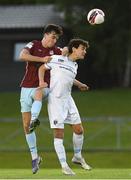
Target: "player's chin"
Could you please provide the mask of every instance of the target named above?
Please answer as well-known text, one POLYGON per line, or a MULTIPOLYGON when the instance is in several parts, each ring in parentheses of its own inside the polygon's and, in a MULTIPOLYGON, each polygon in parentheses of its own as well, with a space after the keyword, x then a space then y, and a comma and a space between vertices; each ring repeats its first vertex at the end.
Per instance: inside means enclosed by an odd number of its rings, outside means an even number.
POLYGON ((85 55, 81 55, 81 59, 84 59, 85 57, 85 55))
POLYGON ((49 43, 48 46, 50 48, 54 46, 56 44, 54 43, 49 43))

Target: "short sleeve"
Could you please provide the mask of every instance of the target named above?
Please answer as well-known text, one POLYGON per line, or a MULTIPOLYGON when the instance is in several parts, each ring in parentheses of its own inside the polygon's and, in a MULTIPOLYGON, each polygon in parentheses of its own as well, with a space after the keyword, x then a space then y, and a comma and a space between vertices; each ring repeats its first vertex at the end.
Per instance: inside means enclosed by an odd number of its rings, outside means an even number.
POLYGON ((51 63, 46 63, 44 64, 47 69, 51 70, 52 68, 51 67, 51 63))
POLYGON ((30 42, 25 45, 24 49, 26 49, 31 53, 33 51, 35 44, 35 40, 31 42, 30 42))
POLYGON ((56 62, 57 64, 58 59, 58 55, 54 55, 50 56, 52 57, 51 61, 49 63, 45 63, 45 67, 48 69, 52 69, 52 67, 53 67, 56 62))

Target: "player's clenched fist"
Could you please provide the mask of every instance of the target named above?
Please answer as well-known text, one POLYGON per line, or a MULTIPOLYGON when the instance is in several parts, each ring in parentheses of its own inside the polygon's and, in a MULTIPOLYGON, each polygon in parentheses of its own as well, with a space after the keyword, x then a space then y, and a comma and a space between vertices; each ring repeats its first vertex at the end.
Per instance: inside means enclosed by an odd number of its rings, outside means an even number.
POLYGON ((40 88, 44 88, 48 87, 48 84, 47 83, 42 81, 42 83, 40 80, 39 84, 40 88))
POLYGON ((89 90, 89 86, 87 86, 87 85, 82 83, 78 88, 82 91, 84 91, 89 90))

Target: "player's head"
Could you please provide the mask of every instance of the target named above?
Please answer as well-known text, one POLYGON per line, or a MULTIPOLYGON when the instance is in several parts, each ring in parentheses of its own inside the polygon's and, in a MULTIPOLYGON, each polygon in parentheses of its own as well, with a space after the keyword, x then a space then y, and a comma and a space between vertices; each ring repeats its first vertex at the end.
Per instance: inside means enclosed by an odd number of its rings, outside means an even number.
POLYGON ((43 40, 44 40, 46 45, 48 46, 46 47, 51 47, 55 45, 55 44, 59 38, 63 33, 62 28, 58 25, 53 24, 49 24, 45 26, 44 31, 44 36, 43 40))
POLYGON ((61 26, 54 24, 49 24, 45 26, 44 31, 44 35, 46 33, 47 34, 53 32, 59 36, 63 34, 63 31, 61 26))
POLYGON ((82 39, 74 39, 70 40, 70 41, 68 45, 69 55, 71 55, 71 54, 75 56, 77 60, 78 59, 84 59, 85 56, 87 51, 87 48, 89 48, 89 44, 88 41, 86 41, 82 39))

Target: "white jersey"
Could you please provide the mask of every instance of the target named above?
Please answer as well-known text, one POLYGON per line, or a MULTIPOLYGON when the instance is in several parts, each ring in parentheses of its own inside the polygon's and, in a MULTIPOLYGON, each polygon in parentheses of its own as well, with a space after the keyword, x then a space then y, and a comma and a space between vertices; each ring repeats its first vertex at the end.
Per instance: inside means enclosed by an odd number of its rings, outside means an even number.
POLYGON ((63 130, 65 122, 66 123, 71 124, 80 124, 81 122, 80 116, 78 110, 72 97, 71 96, 71 91, 75 77, 76 77, 77 71, 78 66, 77 63, 72 61, 67 57, 60 55, 53 55, 51 61, 45 65, 48 69, 51 69, 50 75, 51 73, 50 84, 50 88, 51 90, 49 94, 48 101, 48 111, 50 123, 51 128, 62 128, 63 130))
POLYGON ((53 55, 52 58, 52 60, 48 63, 44 65, 49 69, 51 69, 50 76, 51 76, 50 80, 50 84, 51 94, 52 95, 56 97, 66 97, 70 95, 71 93, 71 91, 75 77, 76 77, 78 65, 76 62, 70 60, 67 56, 57 55, 53 55))

